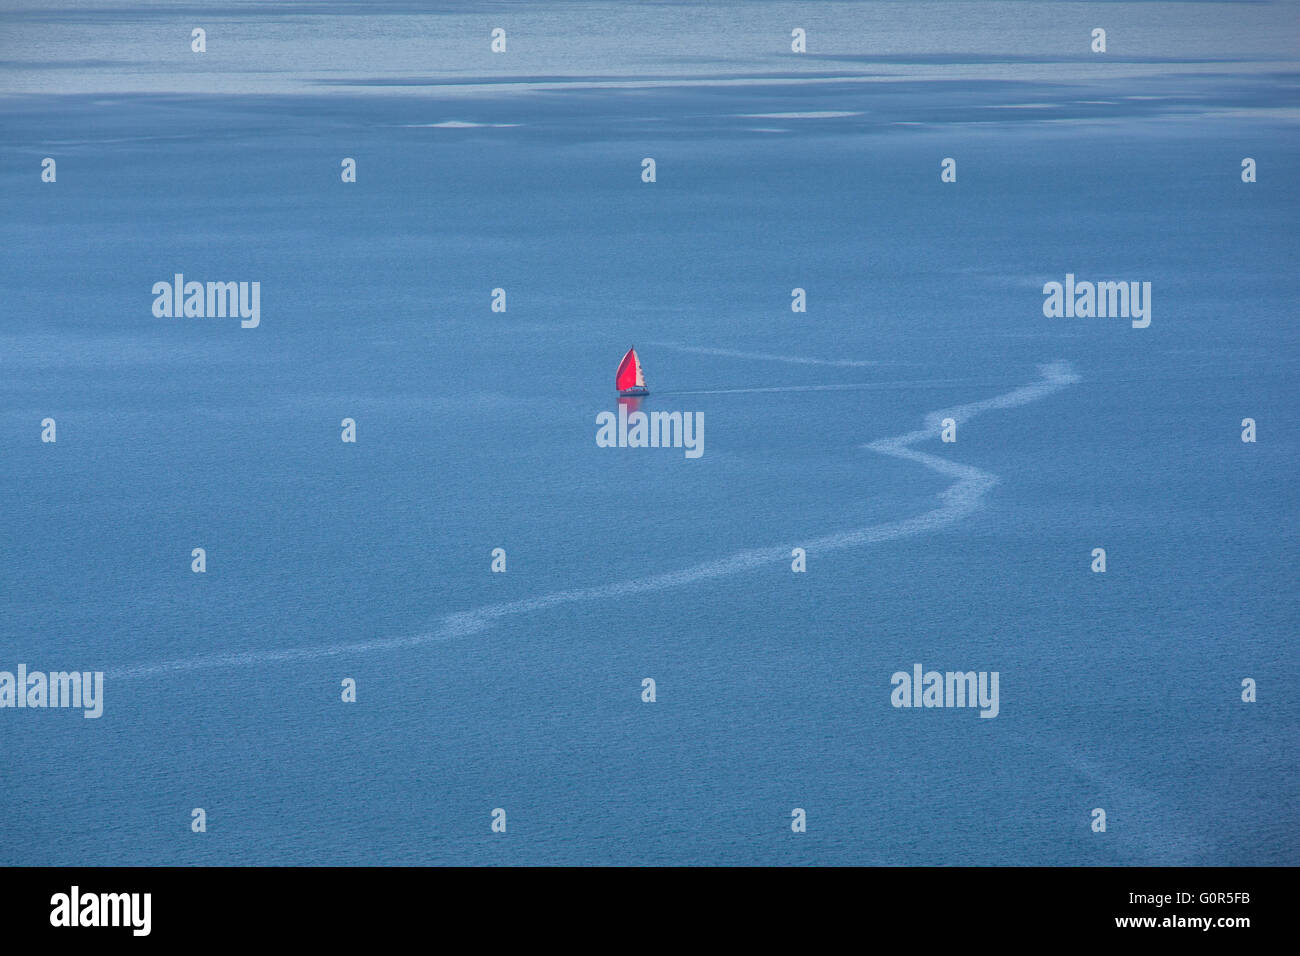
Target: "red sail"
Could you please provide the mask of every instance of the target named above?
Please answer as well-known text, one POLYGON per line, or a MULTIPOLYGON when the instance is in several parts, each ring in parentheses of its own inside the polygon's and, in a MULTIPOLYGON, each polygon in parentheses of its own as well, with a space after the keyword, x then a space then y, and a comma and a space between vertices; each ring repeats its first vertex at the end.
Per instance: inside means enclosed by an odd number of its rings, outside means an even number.
POLYGON ((634 348, 630 348, 620 363, 616 375, 616 389, 622 391, 630 389, 638 384, 638 361, 634 348))

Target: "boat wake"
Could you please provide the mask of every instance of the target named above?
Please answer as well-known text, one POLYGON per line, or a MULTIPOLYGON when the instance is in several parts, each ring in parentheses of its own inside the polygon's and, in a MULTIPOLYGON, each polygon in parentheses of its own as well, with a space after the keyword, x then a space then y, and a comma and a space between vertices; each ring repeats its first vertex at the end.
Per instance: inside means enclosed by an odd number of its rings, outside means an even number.
POLYGON ((686 346, 672 342, 653 342, 654 346, 688 353, 762 361, 772 361, 792 364, 855 368, 862 368, 878 366, 888 363, 876 361, 850 360, 827 360, 800 356, 760 353, 723 349, 686 346))
MULTIPOLYGON (((476 634, 509 617, 537 613, 564 604, 599 601, 689 585, 789 560, 793 544, 740 551, 719 559, 675 571, 596 586, 563 590, 534 598, 496 604, 445 616, 431 630, 418 634, 379 640, 274 650, 259 650, 135 665, 106 673, 112 680, 129 680, 194 670, 305 661, 411 647, 476 634)), ((796 542, 811 553, 840 550, 934 531, 976 511, 984 495, 998 482, 997 476, 978 468, 916 450, 911 446, 939 437, 941 421, 950 417, 960 424, 984 412, 1012 408, 1042 399, 1081 380, 1063 360, 1040 366, 1040 380, 995 397, 929 413, 922 428, 894 437, 881 439, 859 446, 874 452, 914 462, 955 481, 939 494, 940 507, 913 517, 796 542)))
POLYGON ((831 391, 894 391, 944 388, 949 389, 962 383, 949 379, 928 380, 900 380, 879 382, 808 385, 762 386, 687 390, 672 390, 656 389, 656 396, 682 396, 808 392, 831 391))

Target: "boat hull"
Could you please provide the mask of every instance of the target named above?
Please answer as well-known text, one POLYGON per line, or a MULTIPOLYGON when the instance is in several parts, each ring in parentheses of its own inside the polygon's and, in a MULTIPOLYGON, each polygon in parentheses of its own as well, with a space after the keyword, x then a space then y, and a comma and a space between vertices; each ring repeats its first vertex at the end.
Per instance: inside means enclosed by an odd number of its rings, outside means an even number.
POLYGON ((648 388, 641 386, 638 386, 627 389, 619 390, 619 397, 643 397, 648 395, 648 388))

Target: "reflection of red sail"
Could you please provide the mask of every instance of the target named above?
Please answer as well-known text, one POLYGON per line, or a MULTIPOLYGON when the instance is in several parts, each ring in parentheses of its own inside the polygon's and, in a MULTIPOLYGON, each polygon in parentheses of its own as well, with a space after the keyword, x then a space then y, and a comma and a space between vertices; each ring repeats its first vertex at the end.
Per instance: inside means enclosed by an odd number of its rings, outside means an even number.
POLYGON ((645 389, 645 383, 639 359, 634 348, 630 348, 621 361, 616 374, 616 388, 619 392, 640 391, 645 389))

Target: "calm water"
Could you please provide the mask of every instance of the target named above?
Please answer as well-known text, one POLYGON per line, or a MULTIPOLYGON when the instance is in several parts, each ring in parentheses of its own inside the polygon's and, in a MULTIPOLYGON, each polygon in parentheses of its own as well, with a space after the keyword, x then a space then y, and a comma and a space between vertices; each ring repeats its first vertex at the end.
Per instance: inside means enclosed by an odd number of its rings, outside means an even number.
POLYGON ((482 863, 1297 864, 1297 468, 1297 9, 1294 5, 1146 4, 1094 6, 979 2, 950 4, 487 5, 468 15, 409 4, 230 5, 199 19, 149 4, 10 8, 0 22, 0 238, 0 462, 0 670, 106 670, 105 715, 0 709, 0 862, 13 864, 482 863), (1079 381, 961 422, 958 443, 912 446, 999 479, 951 520, 930 520, 954 478, 862 445, 922 428, 927 414, 1012 393, 1059 360, 1079 381), (595 447, 595 414, 615 407, 612 371, 632 342, 647 365, 650 409, 703 412, 706 454, 595 447), (919 661, 928 669, 999 671, 1001 714, 892 708, 890 675, 919 661), (1065 276, 1152 282, 1152 323, 1043 317, 1041 288, 1065 276), (261 282, 261 321, 154 318, 152 283, 186 278, 261 282), (792 26, 810 31, 805 58, 787 53, 792 26), (487 52, 492 26, 507 26, 508 54, 487 52), (1106 57, 1087 51, 1092 26, 1108 28, 1106 57), (209 53, 189 53, 191 27, 207 28, 209 53), (357 159, 358 183, 339 182, 341 157, 357 159), (794 546, 809 548, 807 574, 789 571, 794 546), (39 182, 42 157, 58 159, 57 184, 39 182), (1241 157, 1259 161, 1259 182, 1240 182, 1241 157), (1107 548, 1107 574, 1088 572, 1093 547, 1107 548), (808 810, 808 833, 790 833, 791 808, 808 810), (958 158, 958 183, 938 181, 945 156, 958 158), (191 808, 206 808, 208 833, 190 833, 191 808), (207 574, 189 572, 193 547, 207 548, 207 574), (508 834, 489 832, 494 807, 507 808, 508 834), (1240 702, 1242 678, 1259 682, 1258 703, 1240 702), (338 440, 343 417, 357 420, 357 444, 338 440), (1240 442, 1242 418, 1258 421, 1259 442, 1240 442), (344 677, 358 681, 358 703, 339 702, 344 677), (790 312, 793 287, 807 289, 808 313, 790 312), (489 573, 495 547, 507 549, 508 573, 489 573), (1089 831, 1092 808, 1107 809, 1107 833, 1089 831), (39 441, 44 417, 57 419, 58 443, 39 441), (639 181, 645 156, 657 159, 657 183, 639 181), (657 680, 657 703, 639 700, 645 676, 657 680), (507 289, 508 312, 489 310, 495 287, 507 289))

